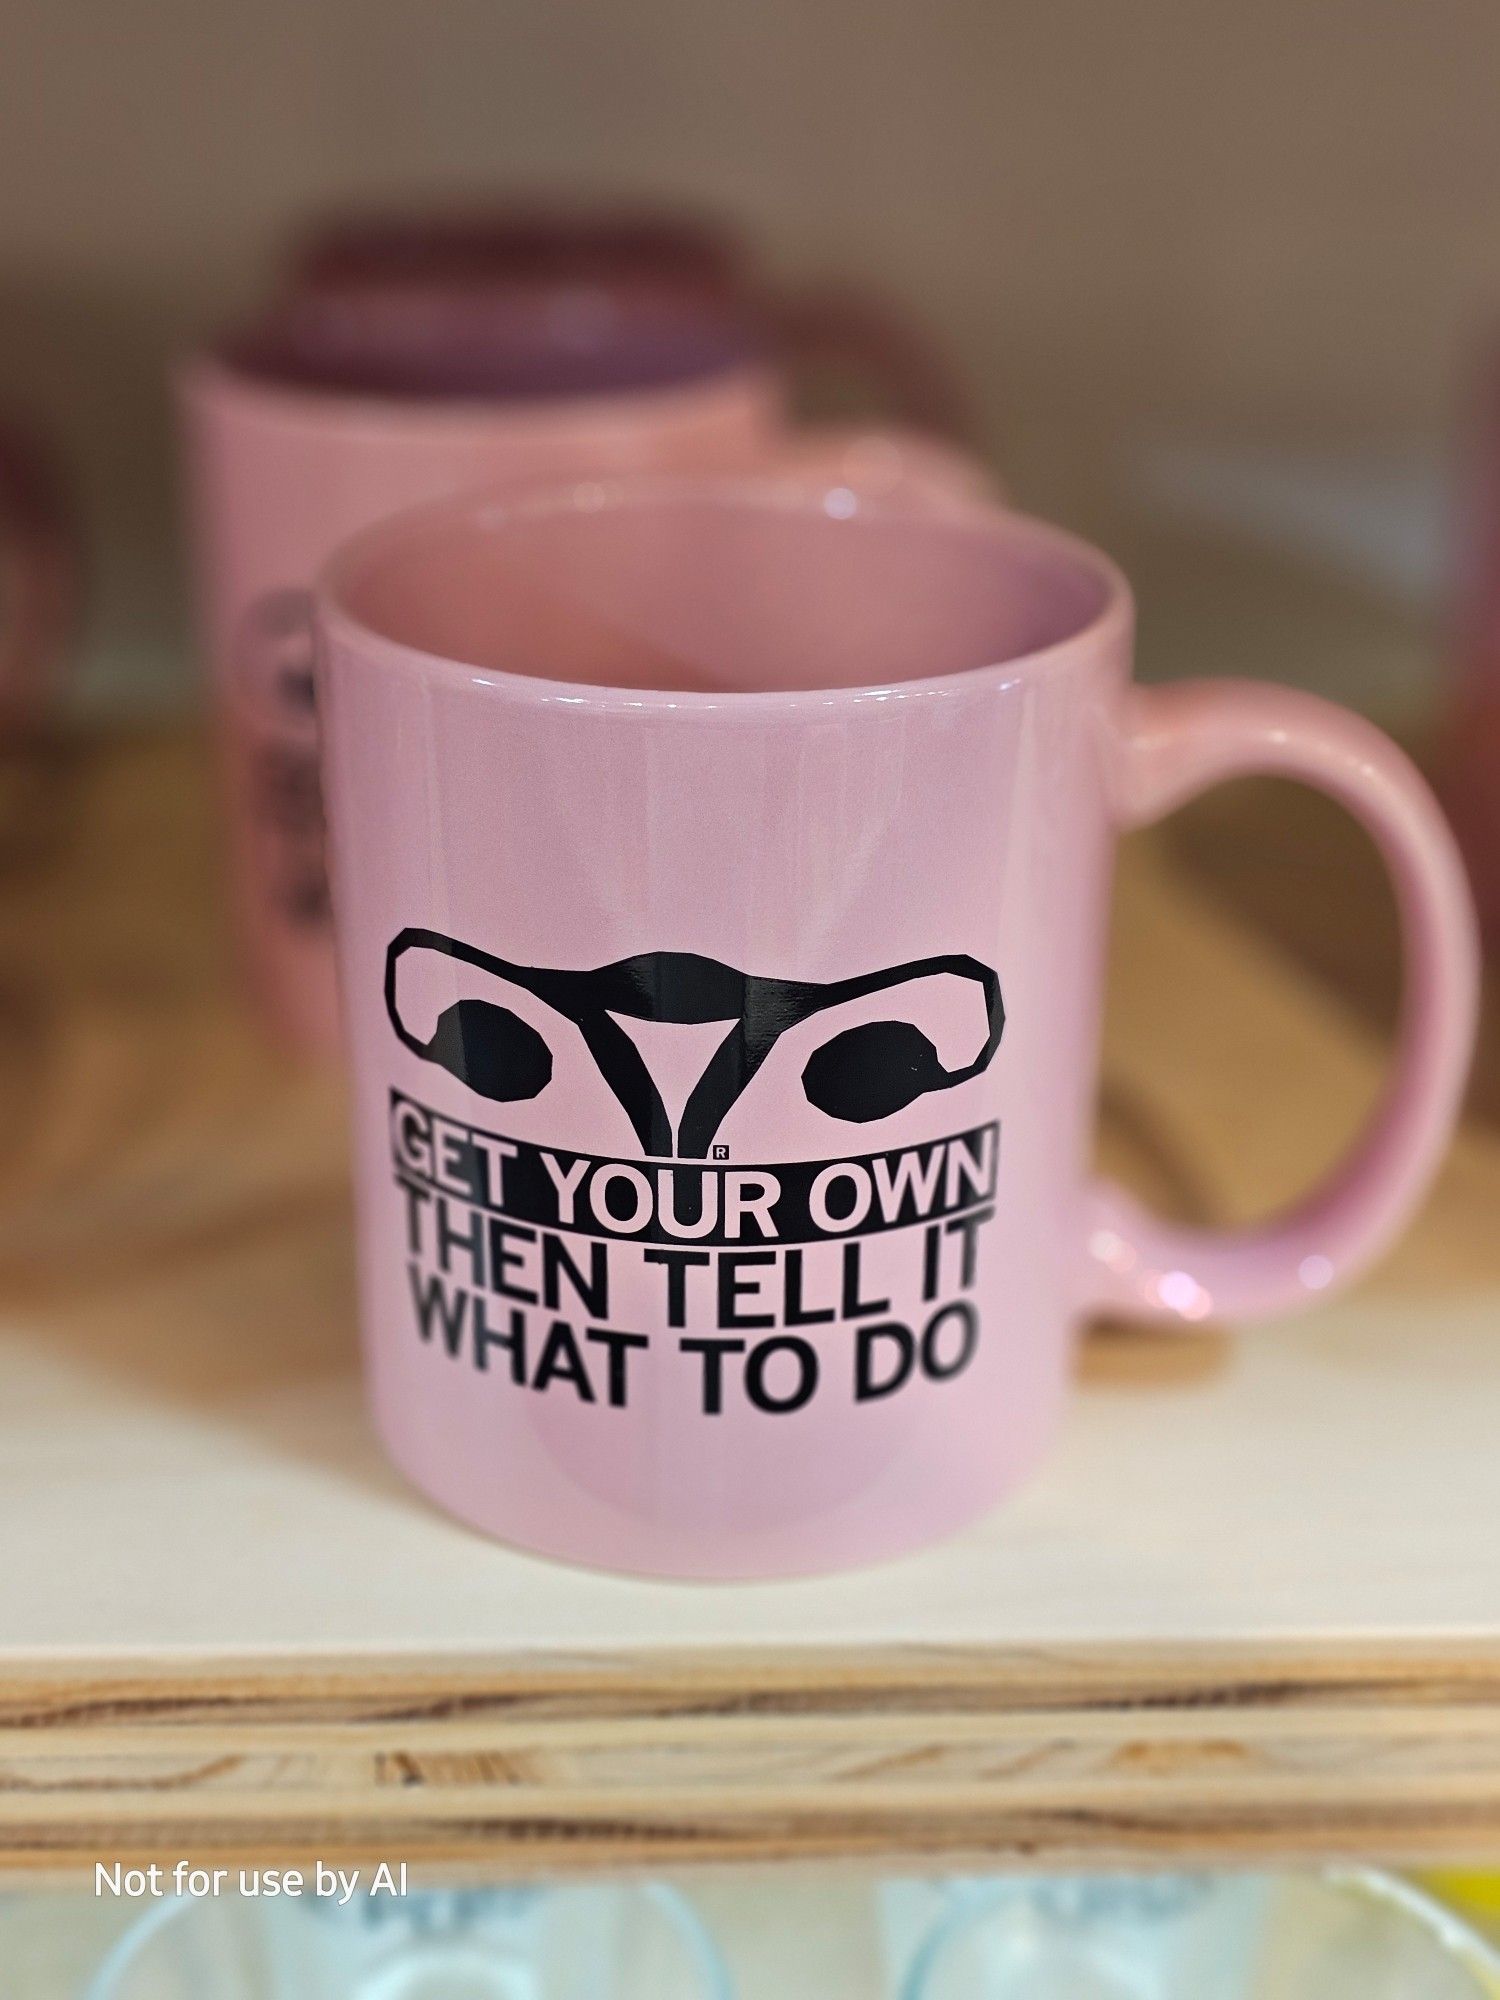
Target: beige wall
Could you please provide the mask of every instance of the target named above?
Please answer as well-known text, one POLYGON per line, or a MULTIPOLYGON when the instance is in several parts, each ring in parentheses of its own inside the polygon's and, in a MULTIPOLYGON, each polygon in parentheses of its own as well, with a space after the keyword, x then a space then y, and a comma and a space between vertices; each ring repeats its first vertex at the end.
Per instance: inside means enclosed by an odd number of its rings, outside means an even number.
POLYGON ((6 0, 0 38, 0 388, 51 412, 64 428, 101 542, 100 625, 116 668, 170 627, 175 586, 163 556, 170 504, 159 375, 171 341, 252 283, 280 223, 309 204, 356 194, 529 185, 690 195, 753 221, 789 271, 835 262, 907 290, 948 334, 981 388, 990 435, 1036 504, 1067 511, 1124 435, 1143 424, 1327 431, 1437 426, 1446 420, 1455 363, 1500 292, 1500 7, 1492 0, 972 0, 426 0, 112 0, 6 0))

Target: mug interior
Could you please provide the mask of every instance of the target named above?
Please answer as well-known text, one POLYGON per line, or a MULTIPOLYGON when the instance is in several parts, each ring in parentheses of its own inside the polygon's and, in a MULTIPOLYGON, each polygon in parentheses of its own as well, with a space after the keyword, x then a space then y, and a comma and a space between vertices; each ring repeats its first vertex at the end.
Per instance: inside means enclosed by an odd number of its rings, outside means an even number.
POLYGON ((754 327, 728 298, 681 296, 595 284, 573 286, 540 280, 481 289, 471 295, 439 290, 390 296, 375 310, 364 298, 310 297, 288 301, 261 321, 221 342, 218 354, 237 373, 261 384, 328 394, 398 399, 520 402, 658 389, 716 376, 760 361, 762 348, 754 327))
POLYGON ((363 210, 325 217, 304 231, 295 247, 288 281, 296 294, 383 298, 404 288, 456 287, 468 290, 523 281, 579 286, 648 286, 723 292, 735 288, 743 278, 744 252, 735 231, 703 215, 666 209, 513 204, 441 206, 397 211, 363 210))
POLYGON ((722 695, 892 687, 1017 662, 1079 638, 1126 595, 1108 561, 1040 524, 981 507, 925 512, 860 502, 845 488, 791 494, 775 485, 667 483, 642 492, 585 485, 549 498, 430 512, 366 536, 336 567, 329 586, 337 609, 382 640, 467 667, 596 688, 722 695))

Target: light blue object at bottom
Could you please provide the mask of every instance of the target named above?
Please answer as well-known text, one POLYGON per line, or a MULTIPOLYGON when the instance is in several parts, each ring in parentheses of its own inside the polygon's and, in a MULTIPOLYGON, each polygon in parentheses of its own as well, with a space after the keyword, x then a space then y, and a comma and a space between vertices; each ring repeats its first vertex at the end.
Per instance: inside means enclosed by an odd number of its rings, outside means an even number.
POLYGON ((722 1955, 689 1900, 667 1885, 573 1884, 356 1896, 344 1904, 312 1897, 263 1903, 234 1898, 221 1902, 168 1901, 151 1907, 109 1952, 86 1990, 85 2000, 639 2000, 731 2000, 732 1986, 722 1955))

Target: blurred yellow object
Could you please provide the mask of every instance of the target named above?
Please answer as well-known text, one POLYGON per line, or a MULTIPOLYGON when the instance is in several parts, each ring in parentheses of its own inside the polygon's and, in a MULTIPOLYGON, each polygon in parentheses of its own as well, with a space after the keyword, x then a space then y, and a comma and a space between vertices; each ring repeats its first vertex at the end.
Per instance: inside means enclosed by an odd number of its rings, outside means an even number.
POLYGON ((1500 1932, 1500 1871, 1446 1870, 1422 1873, 1420 1879, 1429 1892, 1452 1907, 1478 1919, 1493 1931, 1500 1932))
MULTIPOLYGON (((1492 1938, 1500 1939, 1500 1871, 1464 1870, 1423 1871, 1419 1879, 1422 1887, 1432 1896, 1471 1921, 1492 1938)), ((1500 1980, 1490 1976, 1490 1988, 1500 2000, 1500 1980)))

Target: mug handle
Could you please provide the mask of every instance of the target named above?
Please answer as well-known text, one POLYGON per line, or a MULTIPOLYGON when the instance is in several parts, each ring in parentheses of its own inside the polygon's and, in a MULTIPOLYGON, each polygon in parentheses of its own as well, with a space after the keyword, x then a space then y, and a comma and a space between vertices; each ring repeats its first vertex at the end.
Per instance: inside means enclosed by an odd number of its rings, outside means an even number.
POLYGON ((1298 1308, 1347 1283, 1379 1255, 1409 1216, 1436 1171, 1458 1115, 1475 1036, 1479 989, 1479 954, 1473 906, 1456 844, 1426 783, 1403 753, 1370 722, 1310 694, 1254 682, 1202 681, 1130 691, 1118 757, 1114 817, 1122 830, 1152 822, 1218 782, 1244 774, 1279 775, 1301 780, 1335 797, 1364 825, 1380 850, 1395 889, 1405 956, 1403 1001, 1394 1070, 1367 1129, 1325 1181, 1284 1213, 1240 1231, 1218 1232, 1171 1224, 1152 1217, 1114 1182, 1094 1183, 1085 1201, 1084 1311, 1186 1326, 1211 1318, 1253 1318, 1298 1308))
POLYGON ((844 370, 869 383, 901 421, 950 439, 973 439, 978 428, 972 401, 957 370, 930 336, 881 297, 858 288, 832 285, 804 288, 770 300, 766 310, 773 342, 793 369, 844 370))

